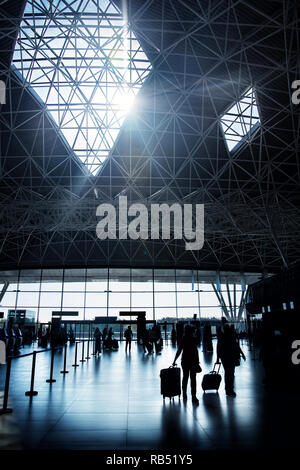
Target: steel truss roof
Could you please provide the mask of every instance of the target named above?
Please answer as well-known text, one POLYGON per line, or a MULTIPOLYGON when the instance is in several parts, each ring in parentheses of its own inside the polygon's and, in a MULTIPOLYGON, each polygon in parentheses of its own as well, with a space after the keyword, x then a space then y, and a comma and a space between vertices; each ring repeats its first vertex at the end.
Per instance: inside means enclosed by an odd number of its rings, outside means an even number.
MULTIPOLYGON (((240 271, 276 271, 298 260, 300 255, 299 174, 299 109, 291 101, 291 83, 299 77, 299 12, 296 1, 274 1, 180 0, 140 1, 128 1, 128 16, 132 30, 152 65, 152 71, 139 93, 139 106, 125 121, 115 144, 97 176, 88 174, 66 144, 60 131, 49 116, 47 108, 28 88, 28 84, 10 66, 25 4, 21 1, 7 2, 0 6, 0 55, 1 77, 7 84, 7 103, 1 107, 1 186, 0 266, 8 268, 47 266, 167 266, 240 271), (162 240, 137 242, 130 240, 100 242, 96 237, 96 207, 101 201, 116 203, 119 194, 127 195, 130 202, 205 203, 205 245, 199 252, 185 251, 183 242, 162 240), (222 116, 251 86, 255 89, 261 124, 251 138, 230 153, 227 147, 221 125, 222 116)), ((123 2, 114 2, 121 10, 123 2)))

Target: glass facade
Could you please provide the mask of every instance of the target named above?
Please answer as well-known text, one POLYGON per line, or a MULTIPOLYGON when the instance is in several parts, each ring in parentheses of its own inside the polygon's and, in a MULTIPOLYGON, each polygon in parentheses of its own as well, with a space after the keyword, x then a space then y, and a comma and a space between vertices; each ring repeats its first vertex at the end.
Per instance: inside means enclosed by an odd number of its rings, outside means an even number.
MULTIPOLYGON (((220 318, 222 314, 220 305, 212 286, 200 272, 194 270, 159 269, 99 268, 83 269, 52 269, 0 272, 0 290, 6 279, 10 283, 2 300, 0 309, 6 319, 9 310, 27 310, 34 311, 38 322, 47 322, 51 320, 53 311, 74 311, 79 315, 67 319, 92 320, 96 317, 119 316, 120 311, 146 310, 147 320, 153 320, 185 318, 206 318, 213 317, 220 318)), ((228 285, 232 299, 239 305, 241 297, 241 288, 236 284, 235 297, 233 293, 234 285, 228 285)), ((221 285, 223 291, 228 310, 230 306, 226 285, 221 285)))

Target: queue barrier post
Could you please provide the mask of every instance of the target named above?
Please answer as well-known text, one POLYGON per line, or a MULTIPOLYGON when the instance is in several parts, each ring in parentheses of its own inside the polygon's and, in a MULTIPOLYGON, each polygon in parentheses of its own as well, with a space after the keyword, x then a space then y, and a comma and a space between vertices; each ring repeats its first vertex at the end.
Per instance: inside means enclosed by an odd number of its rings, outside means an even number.
POLYGON ((77 362, 77 355, 78 343, 76 340, 75 347, 75 356, 74 365, 73 363, 72 367, 78 367, 79 365, 77 362))
POLYGON ((64 347, 64 367, 62 371, 59 373, 64 374, 66 374, 70 371, 66 370, 66 366, 67 350, 67 344, 65 344, 64 347))
POLYGON ((36 351, 34 351, 32 355, 32 364, 31 379, 31 383, 30 390, 25 392, 25 396, 30 396, 30 397, 38 395, 38 391, 34 391, 35 369, 36 365, 36 351))
POLYGON ((55 351, 54 347, 52 347, 51 352, 51 359, 50 374, 50 378, 45 381, 48 383, 52 383, 56 382, 56 379, 53 379, 53 374, 54 358, 54 351, 55 351))
POLYGON ((86 359, 89 360, 91 358, 89 354, 89 349, 90 341, 88 338, 87 347, 87 354, 86 359))
POLYGON ((83 362, 87 362, 86 361, 84 358, 84 346, 85 340, 82 340, 82 359, 79 361, 83 363, 83 362))

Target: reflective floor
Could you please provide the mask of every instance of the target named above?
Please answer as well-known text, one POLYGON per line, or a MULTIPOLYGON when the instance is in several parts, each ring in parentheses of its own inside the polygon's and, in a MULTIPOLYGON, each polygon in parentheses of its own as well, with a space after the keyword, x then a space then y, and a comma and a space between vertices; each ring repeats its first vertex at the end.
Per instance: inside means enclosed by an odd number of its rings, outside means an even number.
MULTIPOLYGON (((10 394, 10 404, 13 408, 13 415, 0 416, 0 433, 2 448, 49 449, 211 449, 264 449, 293 448, 298 447, 298 424, 300 420, 300 408, 299 391, 282 386, 280 390, 266 389, 262 383, 263 375, 261 362, 254 360, 246 342, 241 345, 248 359, 236 369, 236 398, 225 397, 223 378, 219 393, 203 393, 201 387, 202 375, 211 370, 216 354, 204 354, 200 350, 200 358, 203 371, 198 377, 198 390, 199 406, 193 406, 190 397, 186 404, 177 398, 171 401, 161 398, 159 371, 172 363, 176 349, 166 344, 161 355, 144 355, 142 349, 133 344, 131 354, 126 355, 123 343, 118 352, 105 352, 98 358, 93 357, 76 368, 72 367, 74 360, 74 346, 68 347, 67 374, 61 375, 63 356, 61 352, 55 354, 54 373, 55 382, 51 385, 45 382, 49 375, 50 353, 42 353, 37 355, 37 369, 35 385, 38 395, 30 399, 24 395, 30 384, 31 357, 13 360, 10 394)), ((3 387, 4 366, 0 370, 2 391, 3 387)))

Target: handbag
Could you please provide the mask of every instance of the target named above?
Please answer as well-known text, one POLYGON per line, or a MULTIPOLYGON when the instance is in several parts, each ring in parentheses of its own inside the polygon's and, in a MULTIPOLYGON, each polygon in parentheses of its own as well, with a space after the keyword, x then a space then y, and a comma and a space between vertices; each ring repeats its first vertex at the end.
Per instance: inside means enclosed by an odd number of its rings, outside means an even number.
POLYGON ((201 373, 202 371, 202 369, 199 363, 194 365, 193 365, 191 369, 193 372, 197 373, 201 373))

